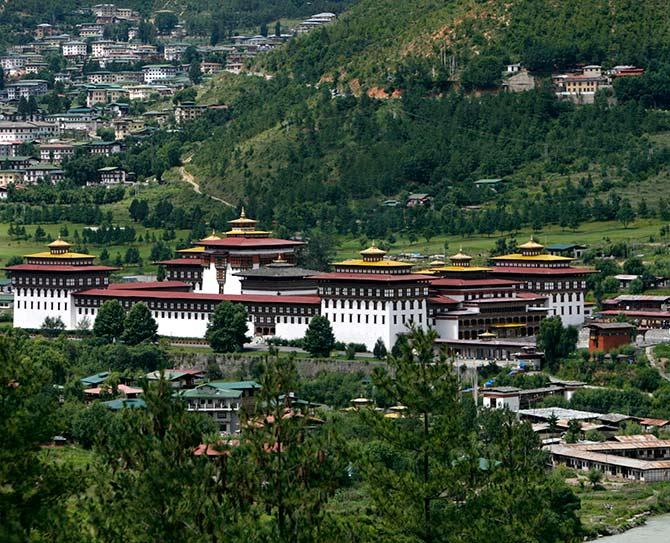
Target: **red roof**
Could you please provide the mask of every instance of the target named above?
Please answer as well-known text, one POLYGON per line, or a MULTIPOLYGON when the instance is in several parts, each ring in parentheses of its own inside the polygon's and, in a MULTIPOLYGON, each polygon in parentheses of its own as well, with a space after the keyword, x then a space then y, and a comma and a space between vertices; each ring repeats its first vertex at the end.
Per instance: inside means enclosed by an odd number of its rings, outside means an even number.
POLYGON ((30 272, 34 271, 36 272, 40 271, 55 272, 80 272, 103 271, 115 271, 119 269, 115 267, 90 265, 83 266, 63 265, 49 265, 27 264, 16 265, 3 268, 8 271, 25 271, 30 272))
POLYGON ((431 297, 427 300, 432 304, 440 304, 451 305, 460 303, 458 301, 453 299, 446 296, 433 296, 435 297, 431 297))
POLYGON ((550 296, 546 295, 543 295, 534 293, 526 292, 517 292, 516 295, 518 298, 522 298, 528 300, 542 299, 546 299, 550 296))
POLYGON ((194 243, 197 245, 202 245, 207 247, 228 248, 245 248, 268 247, 291 247, 303 245, 304 242, 274 238, 255 238, 233 237, 217 240, 202 240, 194 243))
POLYGON ((202 266, 202 259, 198 258, 177 258, 175 259, 170 259, 157 262, 157 264, 164 265, 169 265, 198 266, 198 267, 202 266))
POLYGON ((572 267, 560 268, 530 267, 514 266, 496 266, 492 268, 491 273, 530 275, 575 275, 595 273, 596 270, 585 268, 576 268, 572 267))
POLYGON ((317 296, 288 295, 284 296, 266 295, 248 295, 244 294, 233 295, 156 290, 145 290, 105 289, 97 288, 85 290, 75 293, 75 296, 89 296, 109 298, 148 299, 174 300, 190 300, 214 302, 220 302, 227 301, 243 303, 273 303, 319 305, 321 299, 317 296))
POLYGON ((362 273, 336 272, 323 273, 308 277, 311 279, 320 280, 336 280, 359 281, 384 282, 390 282, 427 281, 431 279, 430 276, 415 274, 384 274, 362 273))
POLYGON ((190 284, 179 281, 151 281, 149 282, 114 283, 111 283, 108 287, 109 289, 116 290, 151 290, 158 289, 156 290, 179 289, 185 289, 190 290, 190 284))
POLYGON ((519 284, 521 282, 509 280, 493 278, 489 279, 467 279, 445 278, 439 278, 431 280, 431 286, 456 287, 472 287, 495 286, 511 286, 519 284))

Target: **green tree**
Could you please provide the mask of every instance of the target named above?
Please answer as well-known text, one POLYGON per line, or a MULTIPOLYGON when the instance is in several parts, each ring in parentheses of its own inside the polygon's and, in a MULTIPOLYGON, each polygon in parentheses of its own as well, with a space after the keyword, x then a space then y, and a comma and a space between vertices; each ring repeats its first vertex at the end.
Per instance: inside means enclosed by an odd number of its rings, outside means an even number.
POLYGON ((374 346, 373 351, 373 355, 378 359, 382 359, 386 358, 387 354, 387 349, 384 342, 382 338, 378 338, 374 346))
POLYGON ((275 24, 274 30, 274 34, 276 37, 280 37, 281 35, 281 24, 279 20, 277 20, 275 24))
POLYGON ((560 317, 557 316, 544 319, 540 325, 540 329, 537 336, 537 345, 544 353, 545 359, 550 369, 554 370, 561 359, 566 357, 575 350, 578 339, 578 333, 575 327, 572 326, 564 327, 560 317))
POLYGON ((642 294, 644 292, 645 288, 644 282, 639 277, 630 282, 628 289, 629 293, 634 295, 638 294, 642 294))
POLYGON ((96 316, 93 328, 93 334, 97 337, 103 338, 109 341, 114 341, 121 338, 124 331, 125 310, 117 300, 108 300, 102 304, 96 316))
POLYGON ((154 23, 158 31, 162 34, 166 34, 170 32, 178 23, 178 18, 175 12, 165 10, 157 12, 154 18, 154 23))
POLYGON ((10 542, 31 541, 47 541, 66 542, 68 532, 71 541, 77 541, 77 526, 68 525, 67 510, 70 497, 86 488, 84 474, 77 473, 66 463, 58 463, 42 448, 42 444, 49 442, 57 431, 58 417, 58 394, 53 385, 51 373, 47 367, 28 356, 23 356, 20 350, 23 338, 10 335, 0 337, 0 484, 2 491, 0 502, 0 540, 10 542))
POLYGON ((625 229, 631 223, 635 218, 635 212, 630 202, 626 198, 621 204, 617 213, 616 219, 621 222, 625 229))
POLYGON ((308 241, 307 245, 299 255, 299 260, 301 265, 308 269, 323 271, 327 271, 330 267, 330 263, 334 258, 337 247, 335 238, 330 234, 320 229, 312 229, 307 236, 308 241))
POLYGON ((329 357, 335 343, 335 339, 330 321, 326 317, 320 316, 315 316, 310 320, 303 342, 304 349, 313 356, 318 357, 329 357))
POLYGON ((244 343, 248 341, 247 332, 247 313, 242 305, 224 301, 217 306, 207 327, 206 338, 214 351, 223 353, 232 352, 237 352, 242 350, 244 343))
POLYGON ((603 479, 603 472, 596 468, 592 468, 587 472, 587 477, 589 482, 592 486, 593 489, 595 489, 599 486, 603 479))
POLYGON ((201 65, 199 61, 195 60, 190 63, 189 70, 189 77, 193 84, 198 84, 202 82, 202 76, 201 65))
POLYGON ((568 422, 568 428, 564 436, 565 443, 574 443, 578 442, 581 438, 581 423, 577 419, 573 419, 568 422))
POLYGON ((124 330, 122 336, 124 343, 131 345, 137 345, 143 342, 154 342, 157 337, 158 326, 146 304, 140 302, 134 304, 126 316, 124 322, 124 330))

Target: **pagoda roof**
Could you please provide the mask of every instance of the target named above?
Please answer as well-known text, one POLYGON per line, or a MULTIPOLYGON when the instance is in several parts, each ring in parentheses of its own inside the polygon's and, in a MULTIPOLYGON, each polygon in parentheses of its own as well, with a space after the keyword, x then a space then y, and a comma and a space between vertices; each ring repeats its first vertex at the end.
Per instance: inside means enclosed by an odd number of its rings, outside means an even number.
POLYGON ((236 248, 273 247, 293 247, 301 245, 304 245, 304 242, 274 238, 257 238, 235 237, 232 237, 223 239, 207 241, 202 240, 195 243, 198 245, 203 245, 207 247, 236 248))
POLYGON ((360 251, 360 254, 364 256, 382 256, 386 255, 386 251, 383 250, 377 247, 376 246, 374 242, 371 246, 364 250, 360 251))
POLYGON ((58 248, 59 247, 68 248, 72 246, 73 245, 67 242, 68 241, 62 240, 59 236, 59 238, 48 244, 48 247, 58 248))
POLYGON ((213 230, 211 235, 204 238, 200 241, 210 241, 221 240, 222 238, 216 235, 215 231, 213 230))
POLYGON ((73 259, 93 259, 96 257, 90 254, 71 252, 57 253, 53 253, 49 251, 42 252, 24 255, 25 258, 50 258, 62 260, 73 259))
MULTIPOLYGON (((180 249, 175 252, 179 253, 201 253, 205 251, 205 248, 202 246, 194 246, 196 247, 192 247, 184 249, 180 249)), ((209 238, 204 238, 207 239, 209 238)), ((217 238, 220 239, 222 238, 217 238)))
POLYGON ((410 263, 403 262, 390 260, 381 260, 371 261, 363 259, 350 259, 344 261, 338 262, 333 265, 338 266, 353 266, 376 267, 398 267, 411 268, 413 265, 410 263))
POLYGON ((524 249, 529 250, 527 249, 536 250, 541 250, 545 248, 542 244, 538 243, 534 240, 533 236, 531 236, 530 240, 527 242, 523 244, 518 246, 519 249, 524 249))

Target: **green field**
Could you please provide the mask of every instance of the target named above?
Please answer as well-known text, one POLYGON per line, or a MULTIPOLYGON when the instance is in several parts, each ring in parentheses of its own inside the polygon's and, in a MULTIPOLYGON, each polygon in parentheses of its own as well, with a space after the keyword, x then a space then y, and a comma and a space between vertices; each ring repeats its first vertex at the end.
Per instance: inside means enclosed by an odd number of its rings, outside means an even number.
MULTIPOLYGON (((648 243, 651 236, 658 237, 660 227, 663 223, 657 219, 641 219, 624 228, 619 221, 583 223, 576 231, 562 229, 558 226, 548 226, 539 232, 534 232, 529 228, 520 229, 515 235, 518 242, 523 244, 532 234, 536 240, 545 245, 574 242, 583 244, 591 247, 612 242, 623 241, 631 243, 648 243)), ((427 242, 424 238, 412 243, 405 237, 400 236, 391 248, 390 253, 420 253, 427 256, 444 253, 444 242, 448 242, 448 254, 455 253, 462 245, 463 251, 480 260, 486 259, 500 233, 488 237, 479 235, 469 237, 451 236, 437 236, 427 242)), ((337 254, 338 258, 345 258, 353 256, 362 248, 359 239, 342 239, 337 254)))

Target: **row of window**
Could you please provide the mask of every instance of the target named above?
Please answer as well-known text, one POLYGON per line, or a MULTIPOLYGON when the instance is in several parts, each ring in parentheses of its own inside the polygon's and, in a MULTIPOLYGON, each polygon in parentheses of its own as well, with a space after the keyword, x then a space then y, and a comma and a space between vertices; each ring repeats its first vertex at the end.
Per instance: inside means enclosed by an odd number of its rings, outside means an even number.
POLYGON ((26 297, 53 297, 57 298, 62 297, 68 297, 68 291, 64 289, 31 289, 23 288, 25 289, 17 288, 16 291, 17 297, 25 296, 26 297))
POLYGON ((320 294, 325 295, 345 296, 374 297, 381 298, 382 292, 384 297, 415 297, 428 295, 428 287, 411 287, 394 289, 392 288, 383 288, 341 287, 324 287, 320 289, 320 294))
POLYGON ((53 287, 62 286, 93 286, 108 285, 110 280, 106 277, 86 277, 88 278, 77 277, 79 278, 71 277, 66 278, 62 277, 41 277, 21 275, 15 278, 15 284, 21 286, 25 286, 29 285, 53 287))
MULTIPOLYGON (((567 289, 582 290, 586 290, 586 281, 579 281, 576 280, 572 281, 545 282, 535 282, 529 281, 525 284, 525 288, 529 290, 551 290, 549 291, 567 289)), ((524 289, 524 284, 520 286, 524 289)))
MULTIPOLYGON (((61 310, 61 302, 48 302, 20 301, 16 301, 17 309, 22 309, 53 310, 55 309, 59 311, 61 310)), ((62 304, 64 310, 68 310, 68 304, 64 302, 62 304)))

